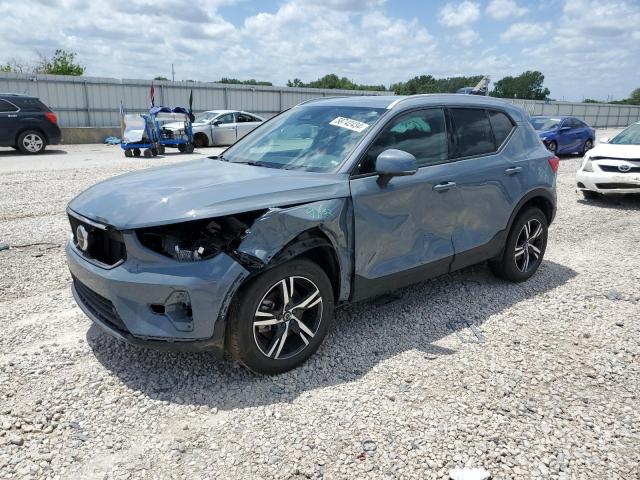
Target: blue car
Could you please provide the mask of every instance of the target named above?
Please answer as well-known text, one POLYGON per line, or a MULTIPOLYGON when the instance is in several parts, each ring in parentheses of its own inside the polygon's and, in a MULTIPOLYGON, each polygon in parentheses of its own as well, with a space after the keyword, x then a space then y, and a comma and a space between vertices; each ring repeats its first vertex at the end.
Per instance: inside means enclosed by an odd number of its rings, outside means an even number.
POLYGON ((423 95, 330 98, 307 101, 267 121, 218 156, 131 173, 96 184, 70 202, 68 212, 73 236, 66 249, 75 299, 86 315, 109 334, 134 344, 167 349, 225 352, 256 373, 275 374, 294 368, 314 353, 329 330, 335 305, 359 300, 487 260, 497 276, 517 283, 531 278, 544 259, 549 225, 556 211, 556 174, 560 160, 544 148, 523 111, 503 101, 474 95, 423 95))
POLYGON ((559 116, 555 117, 547 116, 532 116, 530 120, 534 128, 549 151, 555 154, 565 154, 578 153, 582 155, 593 147, 595 136, 595 130, 590 126, 576 117, 568 116, 559 116))

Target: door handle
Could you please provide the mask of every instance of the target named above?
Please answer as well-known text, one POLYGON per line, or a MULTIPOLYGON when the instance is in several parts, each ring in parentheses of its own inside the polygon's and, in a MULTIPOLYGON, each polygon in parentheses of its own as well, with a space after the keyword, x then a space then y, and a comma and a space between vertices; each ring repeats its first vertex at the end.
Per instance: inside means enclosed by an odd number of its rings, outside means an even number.
POLYGON ((522 167, 512 167, 508 168, 503 172, 507 175, 513 175, 518 173, 522 171, 522 167))
POLYGON ((433 190, 439 192, 446 191, 452 188, 456 187, 457 184, 454 182, 443 182, 433 186, 433 190))

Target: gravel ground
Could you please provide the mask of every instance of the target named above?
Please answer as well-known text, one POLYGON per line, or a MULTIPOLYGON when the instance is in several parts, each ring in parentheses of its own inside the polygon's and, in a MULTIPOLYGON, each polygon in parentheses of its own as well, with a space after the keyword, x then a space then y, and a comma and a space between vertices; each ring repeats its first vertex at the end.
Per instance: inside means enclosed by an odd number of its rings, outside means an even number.
POLYGON ((447 478, 452 467, 484 467, 495 478, 640 479, 640 287, 640 197, 584 201, 573 191, 577 157, 563 158, 558 180, 559 212, 552 227, 545 261, 532 281, 516 285, 498 281, 481 265, 340 310, 333 329, 317 354, 304 367, 277 377, 258 377, 229 362, 217 362, 208 354, 169 354, 130 347, 105 335, 91 325, 72 300, 63 249, 69 230, 64 212, 65 204, 77 193, 97 181, 130 170, 186 159, 184 154, 150 160, 126 159, 113 146, 64 146, 67 153, 28 158, 0 149, 0 239, 13 247, 0 253, 0 452, 0 478, 230 478, 447 478))

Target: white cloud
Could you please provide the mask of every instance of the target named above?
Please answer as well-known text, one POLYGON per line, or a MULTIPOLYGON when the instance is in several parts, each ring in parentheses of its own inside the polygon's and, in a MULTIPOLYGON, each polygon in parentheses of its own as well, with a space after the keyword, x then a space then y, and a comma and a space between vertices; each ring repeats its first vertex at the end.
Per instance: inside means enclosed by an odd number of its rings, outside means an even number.
POLYGON ((524 15, 528 12, 528 9, 519 5, 515 0, 491 0, 486 9, 487 14, 492 18, 498 20, 502 20, 513 17, 520 17, 524 15))
POLYGON ((513 42, 521 42, 535 40, 544 42, 549 38, 552 28, 550 23, 533 23, 519 22, 511 25, 500 37, 502 42, 506 43, 513 42))
POLYGON ((472 45, 480 39, 480 35, 475 31, 471 29, 464 29, 457 33, 455 37, 459 44, 465 47, 468 47, 472 45))
POLYGON ((467 26, 477 21, 480 15, 480 9, 478 3, 466 0, 458 4, 448 3, 439 11, 439 20, 442 25, 450 28, 467 26))

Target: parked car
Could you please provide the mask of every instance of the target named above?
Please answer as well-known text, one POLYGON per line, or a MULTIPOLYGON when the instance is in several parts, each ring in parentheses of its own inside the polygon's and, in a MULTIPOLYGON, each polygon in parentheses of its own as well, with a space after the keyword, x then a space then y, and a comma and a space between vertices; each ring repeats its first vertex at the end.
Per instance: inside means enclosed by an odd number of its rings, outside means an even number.
POLYGON ((553 154, 565 154, 578 153, 583 154, 594 146, 595 130, 583 121, 575 117, 569 116, 560 116, 556 117, 542 116, 531 116, 531 123, 545 145, 553 154))
POLYGON ((10 93, 0 93, 0 146, 8 146, 27 154, 36 154, 45 150, 46 146, 59 143, 61 138, 61 132, 57 122, 57 116, 43 103, 38 98, 27 95, 10 93))
POLYGON ((586 153, 576 176, 577 190, 582 192, 585 198, 591 199, 600 194, 617 194, 640 193, 640 121, 629 126, 611 139, 602 138, 600 144, 586 153))
MULTIPOLYGON (((196 148, 200 148, 210 146, 231 145, 260 125, 264 122, 263 118, 247 112, 230 110, 215 110, 211 111, 206 111, 196 116, 193 125, 194 144, 196 148)), ((184 129, 184 124, 177 122, 163 125, 163 128, 171 130, 179 130, 184 129)))
POLYGON ((486 97, 456 95, 372 96, 320 99, 303 103, 277 116, 218 156, 124 175, 99 183, 73 199, 67 207, 73 236, 66 249, 76 302, 91 319, 110 334, 134 344, 173 349, 226 351, 252 371, 270 374, 282 372, 301 364, 316 350, 329 330, 335 304, 362 299, 487 260, 495 274, 514 283, 527 280, 536 272, 545 254, 548 226, 555 217, 558 159, 544 148, 523 111, 503 101, 486 97))

